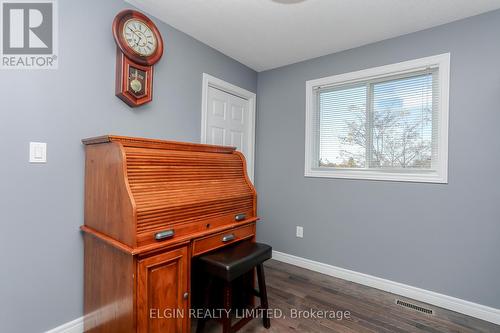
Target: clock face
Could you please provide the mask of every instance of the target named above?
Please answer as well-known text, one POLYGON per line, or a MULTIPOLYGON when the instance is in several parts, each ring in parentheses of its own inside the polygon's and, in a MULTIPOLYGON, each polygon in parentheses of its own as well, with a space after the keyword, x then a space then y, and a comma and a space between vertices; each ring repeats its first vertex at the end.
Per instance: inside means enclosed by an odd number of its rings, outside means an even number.
POLYGON ((157 47, 157 42, 156 37, 152 31, 145 22, 134 18, 126 21, 123 27, 123 36, 128 46, 135 52, 141 56, 145 56, 146 57, 152 55, 155 51, 157 47))

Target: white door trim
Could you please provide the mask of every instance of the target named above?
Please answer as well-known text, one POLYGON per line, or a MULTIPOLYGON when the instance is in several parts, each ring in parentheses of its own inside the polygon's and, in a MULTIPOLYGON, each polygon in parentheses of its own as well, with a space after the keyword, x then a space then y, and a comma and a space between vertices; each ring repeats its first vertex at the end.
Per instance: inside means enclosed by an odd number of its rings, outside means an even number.
POLYGON ((253 183, 254 178, 255 148, 255 128, 256 106, 256 94, 210 75, 206 73, 203 73, 202 90, 201 125, 201 143, 207 143, 207 130, 206 132, 208 117, 208 88, 211 87, 216 88, 231 94, 242 98, 248 101, 249 105, 250 119, 250 135, 249 140, 251 144, 251 149, 249 150, 248 157, 252 162, 247 171, 249 177, 253 183))

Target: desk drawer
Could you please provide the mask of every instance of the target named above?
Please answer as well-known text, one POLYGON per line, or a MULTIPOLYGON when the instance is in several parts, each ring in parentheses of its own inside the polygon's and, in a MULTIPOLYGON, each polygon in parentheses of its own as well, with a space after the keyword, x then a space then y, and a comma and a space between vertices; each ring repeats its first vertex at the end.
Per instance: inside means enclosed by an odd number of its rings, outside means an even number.
POLYGON ((227 231, 208 236, 204 238, 194 240, 193 245, 193 249, 192 256, 196 256, 219 248, 232 243, 245 239, 249 239, 255 235, 255 223, 253 223, 248 225, 228 230, 227 231))

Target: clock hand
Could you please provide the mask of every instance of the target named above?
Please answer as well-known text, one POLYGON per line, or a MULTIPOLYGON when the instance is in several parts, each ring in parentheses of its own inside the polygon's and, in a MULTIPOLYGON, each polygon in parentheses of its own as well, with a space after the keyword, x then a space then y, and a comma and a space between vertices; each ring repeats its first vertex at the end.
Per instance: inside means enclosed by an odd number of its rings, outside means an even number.
POLYGON ((143 43, 143 39, 144 39, 141 35, 137 34, 134 32, 134 34, 138 37, 138 41, 136 43, 137 46, 141 46, 142 45, 139 45, 143 43))
POLYGON ((135 35, 139 38, 139 41, 142 40, 142 37, 129 27, 128 29, 135 35))

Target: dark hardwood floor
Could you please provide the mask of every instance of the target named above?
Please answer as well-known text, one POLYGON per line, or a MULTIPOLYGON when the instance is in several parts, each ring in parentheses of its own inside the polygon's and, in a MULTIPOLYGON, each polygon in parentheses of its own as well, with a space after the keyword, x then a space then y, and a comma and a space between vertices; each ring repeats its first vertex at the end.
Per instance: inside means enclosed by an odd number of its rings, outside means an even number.
MULTIPOLYGON (((446 332, 500 332, 500 326, 437 307, 410 300, 413 303, 434 310, 434 315, 423 314, 414 310, 404 308, 395 304, 395 299, 409 300, 396 295, 311 271, 270 259, 265 265, 265 269, 270 307, 282 312, 284 317, 271 319, 271 328, 267 331, 262 325, 262 320, 254 319, 240 331, 248 333, 301 332, 415 332, 429 332, 433 333, 446 332), (349 311, 351 318, 342 320, 322 318, 291 318, 292 309, 301 310, 307 313, 311 311, 325 311, 324 314, 333 314, 328 311, 349 311)), ((222 332, 221 326, 213 321, 206 324, 204 333, 222 332)), ((196 326, 193 322, 193 333, 196 326)))

